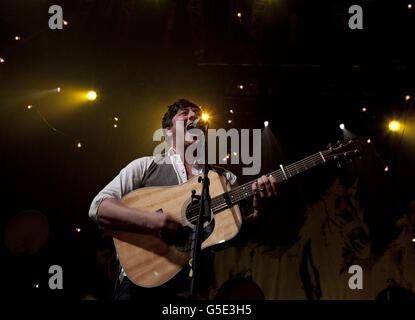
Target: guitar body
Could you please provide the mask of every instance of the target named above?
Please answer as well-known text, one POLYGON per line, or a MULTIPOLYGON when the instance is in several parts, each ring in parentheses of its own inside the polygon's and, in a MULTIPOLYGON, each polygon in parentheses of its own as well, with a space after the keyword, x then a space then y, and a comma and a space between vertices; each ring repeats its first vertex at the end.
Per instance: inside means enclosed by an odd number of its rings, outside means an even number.
MULTIPOLYGON (((122 231, 113 231, 114 242, 120 262, 130 280, 137 285, 143 287, 155 287, 163 284, 172 278, 188 263, 190 256, 190 250, 180 250, 174 245, 168 245, 158 237, 122 231)), ((176 186, 140 188, 127 194, 121 201, 126 206, 152 212, 156 214, 169 214, 185 226, 194 227, 186 216, 186 208, 190 203, 192 190, 196 190, 196 195, 200 195, 202 186, 198 181, 198 175, 183 184, 176 186)), ((227 241, 237 235, 242 223, 242 217, 238 205, 234 206, 212 215, 214 226, 213 230, 207 238, 202 242, 202 249, 227 241)), ((209 171, 210 187, 209 187, 211 198, 229 191, 230 187, 225 178, 214 171, 209 171)))

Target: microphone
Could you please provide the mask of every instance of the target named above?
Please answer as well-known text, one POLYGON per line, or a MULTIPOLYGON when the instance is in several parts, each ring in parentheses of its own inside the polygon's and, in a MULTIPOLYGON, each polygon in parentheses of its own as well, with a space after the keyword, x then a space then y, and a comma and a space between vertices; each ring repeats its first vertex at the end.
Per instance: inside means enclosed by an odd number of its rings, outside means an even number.
POLYGON ((201 121, 201 118, 197 118, 199 119, 194 120, 192 124, 194 128, 200 129, 201 130, 205 132, 206 130, 207 129, 205 124, 203 122, 205 121, 201 121))
POLYGON ((199 128, 199 125, 201 118, 196 119, 194 122, 193 120, 193 125, 195 128, 199 128))

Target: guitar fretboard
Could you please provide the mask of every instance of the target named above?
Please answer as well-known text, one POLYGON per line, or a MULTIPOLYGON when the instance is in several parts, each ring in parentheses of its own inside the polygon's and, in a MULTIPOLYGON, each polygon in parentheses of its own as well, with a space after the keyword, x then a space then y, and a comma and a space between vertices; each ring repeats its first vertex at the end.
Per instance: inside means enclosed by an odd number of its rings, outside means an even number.
MULTIPOLYGON (((211 199, 211 208, 213 213, 217 213, 223 210, 231 207, 243 200, 249 197, 254 195, 252 188, 252 184, 258 180, 253 180, 235 188, 228 192, 222 194, 211 199)), ((278 183, 293 177, 298 174, 310 169, 326 161, 324 157, 324 152, 319 152, 306 158, 293 163, 287 166, 282 166, 277 170, 267 175, 272 175, 278 183)))

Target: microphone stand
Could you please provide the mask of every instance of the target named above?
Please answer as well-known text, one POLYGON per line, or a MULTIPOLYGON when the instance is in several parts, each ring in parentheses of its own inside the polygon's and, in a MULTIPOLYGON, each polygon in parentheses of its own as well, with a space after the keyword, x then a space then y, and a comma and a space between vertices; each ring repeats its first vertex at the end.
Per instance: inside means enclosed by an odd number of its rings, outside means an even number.
POLYGON ((203 225, 205 221, 210 221, 211 205, 211 198, 209 192, 209 188, 210 182, 208 177, 209 167, 207 163, 207 141, 208 123, 206 123, 204 135, 204 151, 203 158, 204 156, 203 171, 203 178, 199 177, 199 183, 202 179, 202 190, 199 204, 200 206, 196 225, 193 227, 192 243, 191 262, 188 263, 191 267, 190 276, 191 276, 190 293, 191 298, 194 299, 196 296, 199 283, 201 245, 203 241, 202 235, 204 230, 203 225))

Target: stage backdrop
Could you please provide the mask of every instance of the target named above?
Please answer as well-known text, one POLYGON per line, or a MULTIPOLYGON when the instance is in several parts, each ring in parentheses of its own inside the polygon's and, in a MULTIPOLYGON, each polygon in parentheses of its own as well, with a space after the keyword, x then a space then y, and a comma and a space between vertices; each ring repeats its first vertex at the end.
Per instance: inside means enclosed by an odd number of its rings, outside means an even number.
POLYGON ((365 223, 364 212, 355 197, 358 184, 357 179, 352 187, 346 188, 337 179, 320 199, 306 210, 304 223, 300 230, 297 243, 289 247, 267 246, 257 242, 250 242, 218 252, 215 259, 215 283, 210 292, 210 299, 376 299, 381 291, 389 287, 400 287, 408 289, 402 291, 410 294, 415 285, 415 246, 412 241, 415 229, 415 216, 413 212, 406 214, 395 223, 399 234, 383 254, 375 254, 371 248, 370 231, 365 223), (354 275, 348 273, 350 265, 361 265, 363 272, 363 289, 349 289, 349 279, 354 275))

